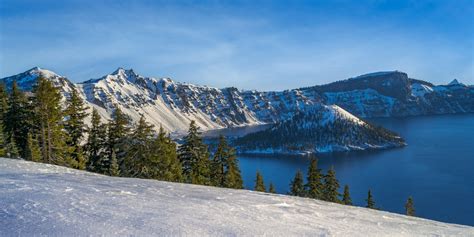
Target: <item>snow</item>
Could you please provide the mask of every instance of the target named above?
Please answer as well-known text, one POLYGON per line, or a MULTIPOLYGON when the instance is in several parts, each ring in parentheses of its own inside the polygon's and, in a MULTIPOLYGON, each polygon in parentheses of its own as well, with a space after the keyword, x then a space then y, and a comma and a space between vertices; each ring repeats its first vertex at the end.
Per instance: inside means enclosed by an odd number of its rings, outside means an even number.
MULTIPOLYGON (((77 89, 91 113, 92 108, 97 109, 104 122, 110 119, 116 105, 136 123, 143 114, 157 130, 161 127, 174 134, 182 134, 186 132, 190 123, 193 119, 203 131, 236 127, 275 123, 289 119, 298 113, 316 105, 331 104, 337 104, 345 110, 360 117, 381 117, 398 116, 406 110, 405 102, 401 102, 392 97, 385 96, 373 89, 369 89, 335 92, 320 92, 313 87, 281 91, 242 91, 235 88, 216 88, 176 82, 168 78, 143 77, 130 69, 119 68, 112 73, 96 79, 91 79, 82 83, 74 84, 66 78, 51 71, 36 67, 25 72, 9 77, 0 79, 10 86, 15 79, 22 90, 31 90, 37 78, 41 74, 53 82, 61 91, 64 102, 73 89, 77 89)), ((443 101, 451 99, 453 95, 448 93, 455 90, 466 90, 465 86, 459 84, 448 86, 437 86, 430 89, 443 97, 443 101)), ((413 89, 413 95, 423 95, 431 90, 423 85, 414 85, 421 87, 413 89)), ((379 76, 394 73, 402 73, 395 71, 389 71, 366 74, 358 77, 379 76)), ((458 110, 459 104, 454 104, 452 110, 469 111, 469 107, 458 110)), ((431 106, 430 101, 418 100, 420 104, 431 106)), ((387 87, 393 87, 389 80, 382 84, 387 87)), ((432 109, 418 108, 418 111, 432 111, 432 109)), ((417 111, 410 110, 407 114, 415 115, 417 111)), ((440 108, 438 113, 444 113, 451 110, 444 110, 440 108)), ((90 117, 85 121, 89 125, 90 117)), ((462 105, 469 103, 461 101, 462 105)))
POLYGON ((418 83, 415 83, 411 85, 412 91, 412 95, 416 97, 424 97, 425 94, 428 94, 433 92, 434 90, 433 88, 427 85, 422 84, 418 83))
POLYGON ((260 236, 264 235, 269 236, 474 236, 474 227, 450 224, 357 207, 351 207, 310 199, 242 190, 237 190, 128 178, 114 178, 52 165, 0 158, 0 231, 2 236, 87 236, 91 235, 150 236, 260 236))
POLYGON ((388 75, 389 74, 397 73, 399 71, 379 71, 381 72, 376 72, 365 74, 355 77, 356 78, 372 77, 388 75))
POLYGON ((462 84, 456 79, 455 79, 448 84, 449 85, 457 85, 462 84))
POLYGON ((343 107, 348 110, 352 113, 357 114, 361 117, 389 117, 392 113, 396 98, 385 96, 373 89, 364 89, 362 90, 356 90, 340 92, 325 92, 324 95, 326 98, 328 104, 337 104, 343 107))
POLYGON ((336 114, 338 117, 343 119, 352 121, 356 123, 356 124, 363 125, 366 123, 355 116, 348 112, 342 108, 336 105, 331 105, 329 106, 325 106, 331 108, 332 112, 332 113, 336 114))

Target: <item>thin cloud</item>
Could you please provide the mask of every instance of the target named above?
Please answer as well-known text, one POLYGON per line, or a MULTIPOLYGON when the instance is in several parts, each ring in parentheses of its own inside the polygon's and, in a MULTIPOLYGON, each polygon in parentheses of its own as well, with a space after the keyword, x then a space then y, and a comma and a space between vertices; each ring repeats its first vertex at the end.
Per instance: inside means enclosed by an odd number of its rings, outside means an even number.
MULTIPOLYGON (((459 23, 467 20, 461 16, 454 19, 449 30, 435 27, 436 22, 430 23, 419 16, 412 16, 410 8, 384 10, 385 15, 378 12, 383 10, 352 6, 360 12, 329 6, 289 6, 287 11, 281 11, 281 5, 264 6, 205 4, 198 6, 187 4, 155 4, 144 1, 129 3, 119 1, 116 5, 111 2, 66 5, 45 11, 39 10, 25 16, 24 12, 1 14, 0 61, 0 77, 12 75, 37 65, 54 70, 76 81, 99 77, 114 70, 117 66, 130 67, 143 75, 159 77, 171 77, 180 81, 219 87, 235 86, 241 88, 266 90, 283 89, 321 84, 373 71, 388 70, 401 70, 407 72, 410 76, 438 83, 446 83, 455 77, 466 83, 474 83, 472 29, 459 27, 459 23), (412 24, 401 17, 409 18, 420 25, 412 24), (468 38, 458 38, 462 33, 468 38)), ((433 20, 445 20, 438 17, 447 12, 426 10, 423 5, 413 7, 427 11, 424 17, 433 20)), ((459 14, 470 14, 469 10, 464 9, 459 14)))

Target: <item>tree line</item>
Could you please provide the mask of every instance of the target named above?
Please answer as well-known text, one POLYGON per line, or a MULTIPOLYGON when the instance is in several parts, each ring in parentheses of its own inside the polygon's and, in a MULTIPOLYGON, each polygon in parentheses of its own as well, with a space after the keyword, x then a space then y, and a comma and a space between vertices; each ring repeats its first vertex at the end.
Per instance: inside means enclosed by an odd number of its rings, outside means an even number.
MULTIPOLYGON (((325 175, 322 172, 318 167, 318 159, 312 158, 307 173, 306 184, 303 175, 302 171, 297 171, 294 177, 290 183, 290 188, 289 195, 310 198, 347 205, 353 205, 348 185, 344 185, 343 194, 339 193, 340 184, 336 177, 336 172, 332 166, 325 175)), ((257 171, 256 175, 254 191, 266 192, 266 190, 263 177, 259 171, 257 171)), ((404 207, 405 209, 406 215, 415 216, 415 211, 413 198, 409 197, 406 202, 404 207)), ((366 201, 366 208, 381 210, 376 205, 371 191, 369 188, 366 201)), ((271 182, 268 192, 275 193, 275 188, 271 182)))
MULTIPOLYGON (((145 178, 176 182, 180 182, 229 188, 243 189, 243 182, 235 149, 231 147, 223 135, 219 137, 217 148, 212 153, 203 140, 195 122, 191 121, 187 135, 184 137, 181 145, 177 145, 161 127, 156 134, 153 126, 146 122, 142 115, 137 124, 132 124, 130 118, 121 111, 119 107, 115 107, 110 120, 104 123, 96 109, 92 110, 90 126, 85 125, 85 120, 88 116, 87 109, 78 92, 73 89, 62 105, 62 97, 58 88, 49 80, 39 77, 31 93, 21 91, 14 80, 11 90, 7 92, 4 84, 0 84, 0 156, 15 158, 64 166, 114 176, 145 178)), ((317 160, 313 159, 308 170, 307 183, 304 184, 303 175, 299 170, 291 183, 289 194, 299 196, 352 205, 352 201, 349 194, 349 187, 345 185, 343 196, 338 193, 339 183, 332 167, 325 176, 317 166, 317 160)), ((257 171, 255 191, 266 192, 262 175, 257 171)), ((414 215, 413 201, 410 196, 406 204, 407 215, 414 215)), ((369 189, 367 204, 367 208, 376 208, 369 189)), ((271 183, 268 192, 275 193, 275 186, 271 183)))
POLYGON ((85 120, 88 116, 87 109, 78 92, 74 90, 70 91, 64 101, 58 88, 49 80, 39 77, 31 93, 21 91, 15 81, 9 93, 3 84, 0 85, 0 156, 15 158, 64 166, 114 176, 145 178, 176 182, 182 182, 231 188, 244 188, 235 151, 227 142, 224 137, 220 137, 216 150, 211 154, 208 147, 202 140, 199 130, 194 121, 190 124, 189 133, 184 137, 182 145, 178 146, 162 128, 157 132, 142 116, 136 124, 132 124, 130 118, 116 106, 110 120, 104 123, 96 109, 92 110, 90 126, 86 125, 85 120))

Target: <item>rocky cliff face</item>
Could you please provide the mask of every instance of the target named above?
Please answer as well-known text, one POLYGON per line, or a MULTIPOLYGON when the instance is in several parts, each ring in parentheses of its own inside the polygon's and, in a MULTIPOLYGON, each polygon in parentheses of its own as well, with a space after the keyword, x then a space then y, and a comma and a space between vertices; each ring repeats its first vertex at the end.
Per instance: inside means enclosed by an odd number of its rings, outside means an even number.
POLYGON ((325 85, 274 92, 242 91, 235 88, 216 88, 175 82, 168 78, 156 78, 142 76, 133 71, 120 68, 108 75, 76 84, 72 83, 66 78, 45 69, 35 68, 20 74, 1 79, 9 87, 15 79, 22 89, 31 90, 37 78, 41 75, 53 81, 66 97, 73 88, 78 90, 88 106, 96 108, 104 119, 109 119, 115 105, 119 107, 136 122, 143 113, 150 123, 172 132, 186 130, 191 120, 195 120, 202 129, 212 129, 284 121, 310 106, 325 104, 330 105, 335 104, 355 115, 363 117, 377 117, 474 112, 474 87, 455 82, 444 86, 435 86, 427 82, 408 78, 407 74, 398 71, 373 73, 325 85))
POLYGON ((437 114, 458 113, 474 112, 474 87, 465 85, 460 83, 456 80, 448 85, 442 85, 436 86, 428 82, 409 78, 406 73, 395 71, 391 72, 382 72, 363 75, 358 77, 321 86, 317 86, 304 89, 314 91, 322 95, 322 102, 328 104, 336 104, 354 114, 363 117, 398 117, 437 114))

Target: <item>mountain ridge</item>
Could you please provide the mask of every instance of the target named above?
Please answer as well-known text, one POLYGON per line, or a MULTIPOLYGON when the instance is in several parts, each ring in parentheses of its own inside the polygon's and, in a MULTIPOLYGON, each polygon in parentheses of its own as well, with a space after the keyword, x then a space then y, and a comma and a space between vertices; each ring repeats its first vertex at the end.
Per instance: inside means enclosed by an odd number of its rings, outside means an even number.
POLYGON ((190 121, 194 119, 203 130, 270 123, 274 123, 292 118, 295 114, 309 106, 321 104, 328 105, 336 104, 355 116, 368 118, 372 117, 407 116, 431 114, 474 112, 474 87, 458 83, 454 85, 434 85, 428 82, 409 78, 405 72, 393 71, 371 73, 323 85, 280 91, 240 90, 234 87, 220 88, 176 82, 168 78, 158 78, 142 76, 131 69, 118 68, 113 72, 99 78, 86 80, 80 83, 72 83, 67 78, 48 70, 35 67, 23 73, 1 79, 8 87, 15 79, 23 90, 31 90, 35 80, 39 75, 43 75, 54 82, 66 98, 72 89, 77 89, 88 106, 98 109, 104 120, 110 119, 114 106, 118 106, 136 122, 142 114, 156 127, 161 127, 173 133, 186 130, 190 121))

